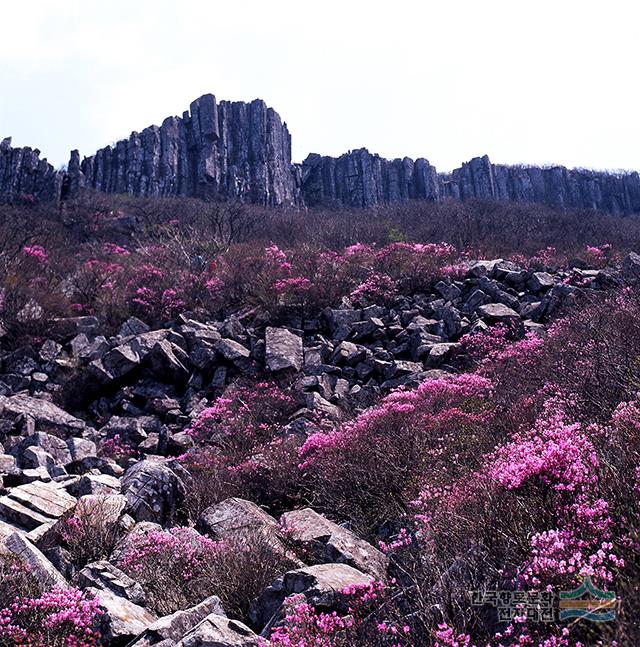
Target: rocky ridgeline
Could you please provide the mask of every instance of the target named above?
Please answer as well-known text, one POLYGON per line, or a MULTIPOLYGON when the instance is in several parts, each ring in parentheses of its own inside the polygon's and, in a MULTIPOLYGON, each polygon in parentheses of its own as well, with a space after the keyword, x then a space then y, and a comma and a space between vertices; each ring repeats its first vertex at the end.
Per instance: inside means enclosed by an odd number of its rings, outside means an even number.
POLYGON ((53 339, 3 355, 0 377, 0 547, 26 559, 37 578, 64 587, 73 584, 96 594, 104 611, 102 631, 108 644, 204 646, 258 645, 258 633, 266 634, 279 616, 284 598, 295 592, 328 610, 336 607, 343 587, 385 578, 387 559, 380 551, 311 509, 289 511, 277 520, 250 501, 231 497, 204 510, 191 532, 220 540, 260 532, 290 560, 289 545, 300 550, 288 569, 253 602, 250 612, 252 628, 227 617, 217 597, 202 600, 198 605, 159 619, 145 604, 145 590, 116 566, 131 537, 170 525, 189 487, 189 477, 176 458, 190 448, 194 440, 184 431, 209 402, 239 378, 277 378, 289 383, 300 404, 283 433, 304 433, 315 430, 318 413, 337 422, 345 411, 362 410, 390 389, 462 369, 465 362, 460 337, 502 322, 516 332, 543 331, 546 323, 577 295, 640 281, 640 255, 630 254, 619 268, 589 269, 577 261, 568 270, 526 269, 498 259, 471 263, 464 279, 440 281, 429 293, 397 298, 391 306, 354 307, 347 301, 314 319, 292 318, 275 326, 257 326, 249 313, 214 322, 198 321, 186 313, 163 329, 153 330, 137 319, 129 319, 114 337, 104 337, 98 319, 87 316, 58 321, 53 339), (52 539, 63 519, 97 498, 107 521, 123 535, 111 559, 91 563, 76 573, 65 551, 52 539), (105 439, 121 438, 143 458, 130 459, 124 467, 97 451, 105 439))
POLYGON ((151 126, 99 151, 81 161, 78 150, 72 151, 67 171, 57 173, 44 161, 38 161, 39 152, 26 148, 10 148, 10 139, 4 140, 0 155, 0 198, 9 199, 30 196, 46 201, 74 198, 83 187, 103 192, 148 196, 183 196, 236 200, 266 205, 293 204, 298 201, 297 185, 292 174, 291 157, 291 139, 286 126, 275 111, 259 99, 249 103, 223 101, 218 103, 213 95, 207 94, 194 101, 182 117, 167 117, 160 126, 151 126))
POLYGON ((249 103, 223 101, 219 103, 210 93, 194 101, 182 117, 167 117, 160 126, 150 126, 139 133, 133 132, 128 139, 117 142, 114 147, 107 147, 79 163, 74 162, 69 174, 71 179, 78 175, 77 185, 109 193, 125 193, 147 196, 189 196, 205 198, 215 197, 271 205, 295 203, 297 196, 291 172, 291 139, 286 126, 275 111, 259 99, 249 103))
POLYGON ((491 164, 487 156, 475 158, 448 174, 439 173, 425 158, 386 160, 363 149, 351 151, 337 158, 311 154, 300 164, 291 164, 291 136, 277 113, 259 99, 249 103, 220 101, 210 94, 195 100, 182 117, 167 117, 160 126, 151 126, 81 160, 78 151, 72 151, 67 172, 57 172, 44 160, 39 160, 39 151, 28 148, 11 148, 9 138, 0 145, 0 200, 17 200, 27 196, 43 201, 57 201, 75 197, 84 188, 110 193, 120 193, 141 196, 182 196, 236 200, 264 205, 287 205, 360 208, 409 200, 478 199, 538 203, 564 209, 597 209, 618 214, 640 213, 640 176, 637 172, 620 174, 571 169, 560 166, 545 168, 491 164))
POLYGON ((360 148, 337 158, 311 155, 302 163, 302 193, 308 206, 368 207, 378 204, 397 203, 412 199, 425 199, 435 201, 451 198, 460 200, 481 199, 509 202, 536 203, 563 209, 596 209, 618 214, 640 213, 640 177, 637 172, 619 175, 585 170, 570 170, 561 166, 546 168, 492 164, 487 156, 475 158, 448 174, 440 174, 424 159, 413 160, 409 158, 387 160, 360 148))
POLYGON ((28 148, 30 147, 12 148, 10 137, 3 139, 0 143, 0 201, 28 196, 33 199, 44 202, 56 201, 60 199, 64 178, 64 174, 58 172, 45 160, 40 160, 40 150, 28 148))

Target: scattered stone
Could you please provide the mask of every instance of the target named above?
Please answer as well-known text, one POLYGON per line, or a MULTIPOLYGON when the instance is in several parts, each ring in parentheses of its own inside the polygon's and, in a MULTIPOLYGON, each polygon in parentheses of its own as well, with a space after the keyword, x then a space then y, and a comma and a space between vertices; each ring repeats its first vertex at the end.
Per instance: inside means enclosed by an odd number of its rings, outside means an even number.
POLYGON ((267 369, 272 372, 277 372, 285 370, 290 370, 299 371, 303 365, 303 343, 302 338, 286 329, 282 328, 275 328, 267 327, 265 334, 265 358, 267 369))
POLYGON ((380 551, 348 530, 327 519, 309 508, 287 512, 281 516, 280 521, 284 534, 297 547, 303 551, 300 555, 307 563, 310 557, 315 563, 345 563, 378 579, 385 580, 388 561, 387 557, 380 551))
POLYGON ((45 483, 36 481, 12 488, 7 495, 0 497, 0 520, 13 524, 26 530, 33 530, 42 525, 50 525, 75 507, 76 499, 67 493, 62 487, 54 483, 45 483))
POLYGON ((137 463, 127 470, 121 481, 122 491, 126 498, 128 510, 137 521, 150 521, 165 524, 175 516, 178 507, 185 493, 185 485, 182 479, 167 463, 153 462, 149 460, 144 460, 137 463))
POLYGON ((220 600, 217 596, 211 596, 195 606, 185 610, 178 611, 170 615, 160 618, 151 625, 128 646, 131 647, 150 647, 166 640, 177 642, 208 616, 212 614, 219 616, 226 616, 220 600))
POLYGON ((213 539, 219 540, 241 533, 246 533, 251 531, 268 532, 275 534, 279 532, 279 524, 274 518, 253 502, 239 498, 229 498, 206 509, 197 521, 196 527, 201 533, 209 535, 213 539))
POLYGON ((56 587, 65 588, 69 587, 68 583, 62 575, 36 546, 26 537, 17 532, 7 535, 2 544, 5 548, 27 564, 33 574, 41 585, 46 588, 56 587))
POLYGON ((180 640, 177 647, 261 647, 264 643, 251 629, 239 621, 230 619, 223 615, 211 613, 180 640))
POLYGON ((124 598, 135 604, 144 606, 146 599, 144 591, 140 585, 127 575, 109 562, 104 560, 89 564, 82 569, 75 577, 75 584, 82 589, 90 587, 101 590, 107 590, 119 597, 124 598))
POLYGON ((126 598, 121 597, 108 588, 100 589, 90 587, 85 590, 96 597, 103 612, 101 619, 101 631, 103 640, 108 644, 124 644, 141 633, 150 625, 155 622, 157 618, 145 608, 134 603, 126 598))
POLYGON ((519 314, 510 308, 502 304, 496 303, 480 306, 477 312, 480 317, 494 323, 507 323, 511 321, 515 321, 520 319, 519 314))
POLYGON ((22 420, 22 427, 28 429, 30 421, 33 431, 48 431, 55 430, 65 437, 81 433, 85 427, 85 423, 49 401, 25 395, 14 395, 9 397, 0 396, 0 416, 14 421, 22 420))

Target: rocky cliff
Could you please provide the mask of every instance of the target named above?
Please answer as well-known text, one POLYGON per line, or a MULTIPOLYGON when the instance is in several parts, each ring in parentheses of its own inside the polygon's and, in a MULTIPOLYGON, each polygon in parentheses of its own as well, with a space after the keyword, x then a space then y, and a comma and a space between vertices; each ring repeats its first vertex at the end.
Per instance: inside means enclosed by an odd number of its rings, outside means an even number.
POLYGON ((488 156, 475 158, 450 174, 441 176, 442 195, 464 200, 471 198, 492 199, 507 201, 542 203, 552 207, 598 209, 614 213, 640 213, 640 176, 637 172, 625 174, 612 174, 578 169, 570 170, 560 165, 548 168, 498 165, 490 162, 488 156))
POLYGON ((310 154, 301 165, 303 198, 306 206, 331 206, 366 207, 381 203, 392 203, 415 199, 439 200, 440 194, 440 183, 436 169, 425 159, 420 158, 415 161, 407 157, 401 159, 387 160, 369 152, 363 148, 343 155, 337 158, 325 157, 315 154, 310 154))
POLYGON ((222 101, 218 103, 213 95, 204 95, 192 103, 188 112, 181 117, 167 117, 160 126, 150 126, 139 133, 134 131, 127 139, 100 150, 93 156, 83 160, 79 167, 81 174, 77 185, 111 193, 127 193, 146 196, 188 196, 233 199, 268 205, 293 203, 296 197, 294 180, 291 170, 291 138, 277 113, 259 99, 250 103, 222 101))
POLYGON ((11 138, 5 138, 0 143, 0 202, 10 199, 46 201, 57 200, 60 196, 62 184, 64 178, 62 174, 57 172, 45 159, 39 160, 40 151, 29 147, 17 148, 11 147, 11 138))
POLYGON ((76 197, 83 188, 112 193, 125 193, 142 196, 177 196, 237 200, 265 205, 288 205, 360 208, 417 199, 483 199, 539 203, 558 208, 598 209, 619 214, 640 213, 640 175, 636 172, 624 174, 605 173, 557 166, 546 168, 492 164, 487 156, 475 158, 450 173, 442 174, 424 158, 387 160, 362 148, 334 158, 311 153, 301 165, 291 163, 291 135, 277 113, 259 99, 249 103, 221 101, 209 94, 198 98, 181 117, 167 117, 160 126, 150 126, 81 160, 79 151, 72 151, 67 172, 57 172, 44 160, 39 160, 39 151, 28 148, 12 148, 10 138, 0 143, 0 202, 28 197, 41 201, 56 201, 76 197))
POLYGON ((475 199, 539 203, 558 208, 595 209, 621 214, 640 213, 640 175, 636 172, 625 174, 612 174, 586 170, 570 170, 561 166, 545 168, 492 164, 487 156, 475 158, 448 174, 440 174, 423 158, 414 161, 409 158, 387 160, 360 148, 336 158, 311 154, 302 164, 302 193, 305 204, 315 206, 367 207, 372 205, 394 203, 410 199, 439 200, 449 198, 464 200, 475 199))

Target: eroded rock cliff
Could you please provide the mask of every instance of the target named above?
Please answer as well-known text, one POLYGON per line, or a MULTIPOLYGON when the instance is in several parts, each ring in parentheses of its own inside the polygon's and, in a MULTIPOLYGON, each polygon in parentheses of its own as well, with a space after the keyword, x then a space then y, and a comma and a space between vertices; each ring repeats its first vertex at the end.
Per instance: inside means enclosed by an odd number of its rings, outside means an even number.
POLYGON ((487 156, 474 158, 450 173, 440 173, 424 158, 387 160, 362 148, 334 157, 311 154, 300 164, 291 164, 291 136, 277 112, 258 99, 249 103, 220 101, 208 93, 195 101, 181 117, 167 117, 160 126, 150 126, 81 160, 78 150, 72 151, 67 172, 57 172, 31 148, 12 148, 10 137, 0 143, 0 201, 31 199, 39 201, 58 201, 76 197, 83 188, 110 193, 124 193, 141 196, 184 196, 208 199, 227 199, 272 206, 287 205, 359 208, 410 200, 477 199, 539 203, 558 208, 595 209, 621 214, 640 213, 640 175, 636 172, 619 174, 561 167, 511 166, 492 164, 487 156))
POLYGON ((11 138, 7 137, 0 142, 0 202, 11 199, 29 201, 34 200, 46 202, 59 199, 63 180, 63 174, 59 173, 44 159, 39 159, 40 151, 29 147, 15 148, 11 146, 11 138))
POLYGON ((219 103, 210 93, 194 101, 182 117, 167 117, 160 126, 150 126, 139 133, 134 131, 128 139, 117 142, 115 146, 101 149, 94 156, 84 159, 80 165, 81 176, 76 184, 105 192, 152 196, 185 196, 234 199, 268 205, 293 203, 296 198, 294 179, 291 170, 291 139, 286 126, 275 111, 259 99, 249 103, 223 101, 219 103))
POLYGON ((302 193, 305 204, 312 206, 366 207, 378 204, 396 203, 410 199, 439 200, 449 198, 464 200, 475 199, 539 203, 558 208, 594 209, 623 214, 640 213, 640 176, 637 172, 622 174, 607 173, 556 166, 547 168, 492 164, 487 156, 475 158, 450 173, 440 174, 423 158, 414 161, 409 158, 387 160, 360 148, 336 158, 311 154, 302 164, 302 193))
POLYGON ((614 213, 631 213, 640 212, 640 177, 638 173, 616 174, 577 169, 570 170, 559 165, 547 168, 492 164, 487 156, 479 158, 475 158, 450 174, 441 176, 443 195, 463 200, 471 198, 492 199, 507 201, 542 203, 552 207, 598 209, 614 213))
POLYGON ((374 154, 363 148, 343 155, 337 158, 321 156, 317 154, 310 154, 301 165, 303 199, 307 206, 329 206, 366 207, 381 203, 392 203, 415 199, 424 199, 437 200, 440 196, 440 186, 436 169, 425 159, 420 158, 415 161, 407 157, 402 159, 388 160, 374 154))

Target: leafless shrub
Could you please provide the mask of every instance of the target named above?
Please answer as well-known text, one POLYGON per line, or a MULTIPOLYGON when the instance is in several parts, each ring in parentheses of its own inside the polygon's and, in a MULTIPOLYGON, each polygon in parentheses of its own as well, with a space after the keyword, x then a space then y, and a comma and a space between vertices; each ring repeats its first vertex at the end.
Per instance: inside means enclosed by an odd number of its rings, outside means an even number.
POLYGON ((56 531, 48 543, 52 545, 62 542, 69 552, 75 568, 80 569, 89 563, 109 557, 117 543, 120 533, 118 522, 120 511, 119 502, 112 497, 101 495, 88 495, 80 499, 74 511, 60 521, 56 531))

